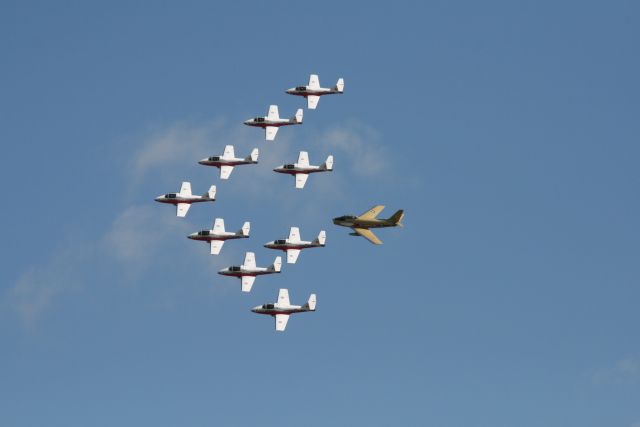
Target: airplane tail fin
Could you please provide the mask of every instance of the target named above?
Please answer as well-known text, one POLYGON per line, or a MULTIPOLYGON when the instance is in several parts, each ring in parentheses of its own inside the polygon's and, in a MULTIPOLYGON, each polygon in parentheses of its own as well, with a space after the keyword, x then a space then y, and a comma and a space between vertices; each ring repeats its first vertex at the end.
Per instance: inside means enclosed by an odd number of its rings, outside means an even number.
POLYGON ((326 234, 325 230, 321 230, 316 239, 314 239, 314 243, 324 246, 326 241, 326 234))
POLYGON ((400 226, 402 227, 403 225, 401 222, 404 217, 404 212, 403 210, 399 210, 391 216, 388 220, 394 223, 395 225, 400 226))
POLYGON ((249 236, 250 228, 250 222, 246 222, 242 225, 244 226, 235 234, 245 236, 249 236))
POLYGON ((335 90, 340 93, 343 93, 344 91, 344 80, 343 78, 339 78, 334 89, 335 90))
POLYGON ((281 270, 282 260, 281 256, 277 256, 274 261, 274 262, 270 267, 270 269, 271 271, 279 273, 281 270))
POLYGON ((245 157, 245 161, 257 162, 258 160, 259 152, 258 148, 254 148, 251 152, 249 156, 246 159, 245 157))
POLYGON ((295 123, 299 124, 303 123, 303 109, 298 109, 295 115, 292 119, 295 123))
POLYGON ((304 304, 303 308, 309 311, 315 311, 316 307, 316 303, 317 299, 316 294, 311 294, 307 302, 307 303, 304 304))
POLYGON ((333 156, 331 155, 329 155, 326 160, 322 165, 321 168, 325 170, 332 171, 333 169, 333 156))
POLYGON ((209 190, 207 194, 204 195, 204 197, 208 197, 211 200, 215 200, 216 192, 216 186, 214 185, 212 185, 209 190))

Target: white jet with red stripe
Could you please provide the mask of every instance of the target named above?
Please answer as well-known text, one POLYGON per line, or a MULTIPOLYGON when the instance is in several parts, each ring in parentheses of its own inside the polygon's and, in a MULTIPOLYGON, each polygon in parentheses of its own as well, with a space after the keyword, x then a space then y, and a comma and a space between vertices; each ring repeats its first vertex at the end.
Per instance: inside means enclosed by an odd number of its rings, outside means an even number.
POLYGON ((176 215, 179 217, 185 217, 192 203, 209 202, 215 202, 216 186, 212 185, 207 193, 206 193, 201 196, 192 194, 190 182, 182 182, 180 193, 169 193, 158 196, 155 200, 156 202, 176 205, 176 215))
POLYGON ((217 256, 220 252, 226 240, 240 239, 249 237, 250 227, 250 222, 245 222, 242 228, 235 232, 229 232, 225 231, 224 219, 220 218, 216 218, 214 222, 212 230, 202 230, 190 234, 187 237, 192 240, 207 242, 210 244, 210 253, 217 256))
POLYGON ((329 172, 333 171, 333 156, 329 155, 324 163, 318 166, 310 165, 309 160, 308 152, 304 151, 299 152, 298 162, 291 164, 287 164, 279 166, 272 171, 295 176, 295 187, 298 189, 303 189, 308 178, 309 174, 320 172, 329 172))
POLYGON ((271 249, 286 251, 287 257, 287 263, 295 264, 302 249, 321 247, 325 247, 326 238, 326 234, 325 230, 321 230, 318 235, 317 238, 312 241, 303 241, 300 237, 300 232, 298 227, 291 227, 289 237, 286 239, 281 239, 272 241, 265 244, 264 247, 271 249))
POLYGON ((242 292, 250 292, 254 282, 255 282, 256 276, 272 274, 281 272, 282 260, 280 256, 276 257, 274 263, 268 267, 256 267, 255 254, 252 252, 246 252, 243 264, 239 266, 231 266, 219 271, 218 274, 241 278, 241 288, 242 292))
POLYGON ((294 125, 298 125, 303 123, 303 109, 298 109, 295 115, 289 119, 280 118, 277 105, 270 105, 267 116, 263 117, 257 117, 245 121, 244 124, 248 126, 265 128, 265 139, 269 141, 274 141, 279 128, 283 126, 294 125))
POLYGON ((288 321, 291 314, 306 312, 312 312, 316 310, 316 294, 311 294, 307 302, 302 306, 290 304, 288 289, 279 289, 278 301, 275 303, 269 303, 254 307, 251 311, 258 314, 272 315, 275 319, 275 330, 281 332, 285 330, 288 321))
POLYGON ((298 86, 287 90, 286 93, 296 96, 301 96, 307 99, 308 109, 316 109, 320 96, 336 94, 342 94, 344 91, 344 78, 339 78, 335 86, 331 88, 324 88, 320 87, 319 78, 317 74, 311 74, 309 80, 308 85, 304 86, 298 86))
POLYGON ((207 166, 213 166, 220 169, 220 179, 224 181, 228 179, 235 166, 251 164, 257 164, 259 152, 258 148, 254 148, 251 152, 250 155, 244 158, 236 158, 233 145, 226 145, 223 154, 220 156, 212 156, 203 159, 198 162, 199 164, 207 166))

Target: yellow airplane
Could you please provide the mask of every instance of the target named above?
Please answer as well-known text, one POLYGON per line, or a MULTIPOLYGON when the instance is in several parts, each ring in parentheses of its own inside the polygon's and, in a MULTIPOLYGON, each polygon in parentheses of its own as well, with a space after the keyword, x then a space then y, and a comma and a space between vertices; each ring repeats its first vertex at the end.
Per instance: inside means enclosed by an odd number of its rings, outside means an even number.
POLYGON ((384 205, 377 205, 372 208, 358 217, 349 215, 340 216, 333 219, 333 224, 352 228, 354 232, 349 234, 355 236, 362 236, 374 244, 382 244, 382 242, 369 228, 377 228, 403 226, 400 222, 404 216, 404 210, 399 210, 387 219, 378 219, 376 218, 385 207, 384 205))

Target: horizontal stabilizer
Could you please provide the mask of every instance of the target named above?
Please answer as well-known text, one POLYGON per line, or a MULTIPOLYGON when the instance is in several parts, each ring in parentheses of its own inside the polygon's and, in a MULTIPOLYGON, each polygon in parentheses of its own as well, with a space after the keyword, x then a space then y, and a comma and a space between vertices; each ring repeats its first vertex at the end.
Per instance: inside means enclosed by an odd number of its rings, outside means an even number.
POLYGON ((321 167, 321 168, 325 170, 332 171, 333 169, 333 164, 334 162, 333 155, 329 155, 326 160, 321 167))
POLYGON ((259 152, 258 148, 254 148, 251 152, 249 156, 246 159, 245 157, 245 161, 258 162, 259 152))
POLYGON ((245 236, 249 236, 250 228, 250 222, 246 222, 242 225, 244 226, 236 233, 239 235, 245 236))
POLYGON ((343 91, 344 93, 344 80, 343 78, 339 78, 334 89, 338 92, 342 93, 343 91))

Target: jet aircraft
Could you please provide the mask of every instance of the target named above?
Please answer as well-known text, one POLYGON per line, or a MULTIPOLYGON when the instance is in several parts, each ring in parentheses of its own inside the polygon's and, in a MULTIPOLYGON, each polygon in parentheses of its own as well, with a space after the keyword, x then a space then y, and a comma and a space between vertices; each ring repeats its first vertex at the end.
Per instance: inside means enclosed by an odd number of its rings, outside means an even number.
POLYGON ((358 236, 362 236, 374 244, 380 244, 382 243, 369 228, 378 228, 402 226, 401 221, 404 216, 404 210, 399 210, 387 219, 377 219, 377 217, 386 206, 378 205, 372 208, 358 217, 349 215, 340 216, 333 219, 333 223, 340 226, 351 227, 354 231, 349 235, 358 236))
POLYGON ((190 182, 182 182, 180 193, 169 193, 159 196, 154 200, 158 202, 176 205, 177 209, 177 217, 185 217, 192 203, 215 201, 216 190, 216 186, 212 185, 207 193, 201 196, 196 195, 192 195, 190 182))
POLYGON ((295 264, 299 255, 301 250, 304 249, 318 247, 325 247, 326 235, 325 230, 321 230, 316 239, 312 241, 304 241, 300 239, 299 227, 291 227, 288 239, 275 240, 267 243, 263 246, 270 249, 282 250, 286 252, 287 256, 287 263, 295 264))
POLYGON ((279 289, 278 302, 270 304, 265 304, 254 307, 251 311, 258 314, 272 315, 275 319, 275 325, 276 331, 284 331, 291 314, 313 311, 316 309, 316 294, 311 294, 307 302, 303 306, 293 305, 290 304, 288 289, 279 289))
POLYGON ((338 94, 342 94, 344 90, 344 82, 343 78, 339 78, 335 86, 331 88, 324 88, 320 87, 318 75, 311 74, 309 80, 308 86, 299 86, 287 90, 286 93, 297 96, 302 96, 307 99, 308 109, 315 109, 322 95, 338 94))
POLYGON ((201 160, 197 163, 207 166, 214 166, 220 168, 220 180, 227 180, 232 172, 235 166, 249 164, 257 164, 259 152, 258 148, 254 148, 251 152, 250 155, 245 158, 235 158, 234 149, 233 145, 226 145, 222 156, 212 156, 201 160))
POLYGON ((301 124, 303 123, 303 109, 298 109, 294 117, 287 119, 283 119, 279 118, 278 105, 270 105, 267 117, 257 117, 245 121, 244 124, 250 126, 265 128, 265 139, 272 142, 275 138, 278 131, 279 127, 283 126, 301 124))
POLYGON ((282 261, 280 256, 276 257, 274 263, 268 267, 256 267, 255 254, 252 252, 246 252, 243 264, 240 266, 231 266, 219 271, 218 274, 229 276, 237 277, 241 279, 241 288, 242 292, 250 292, 251 289, 256 278, 256 276, 276 273, 280 273, 281 269, 282 261))
POLYGON ((333 156, 329 155, 324 163, 319 166, 314 166, 309 164, 308 152, 304 151, 300 151, 297 163, 282 165, 274 169, 275 172, 293 175, 295 178, 295 187, 299 189, 303 189, 310 173, 333 171, 333 156))
POLYGON ((249 238, 250 222, 245 222, 242 228, 236 232, 229 232, 225 231, 224 219, 220 218, 216 218, 213 225, 213 229, 209 230, 202 230, 191 234, 187 236, 189 239, 206 242, 210 242, 210 253, 217 256, 220 252, 226 240, 249 238))

